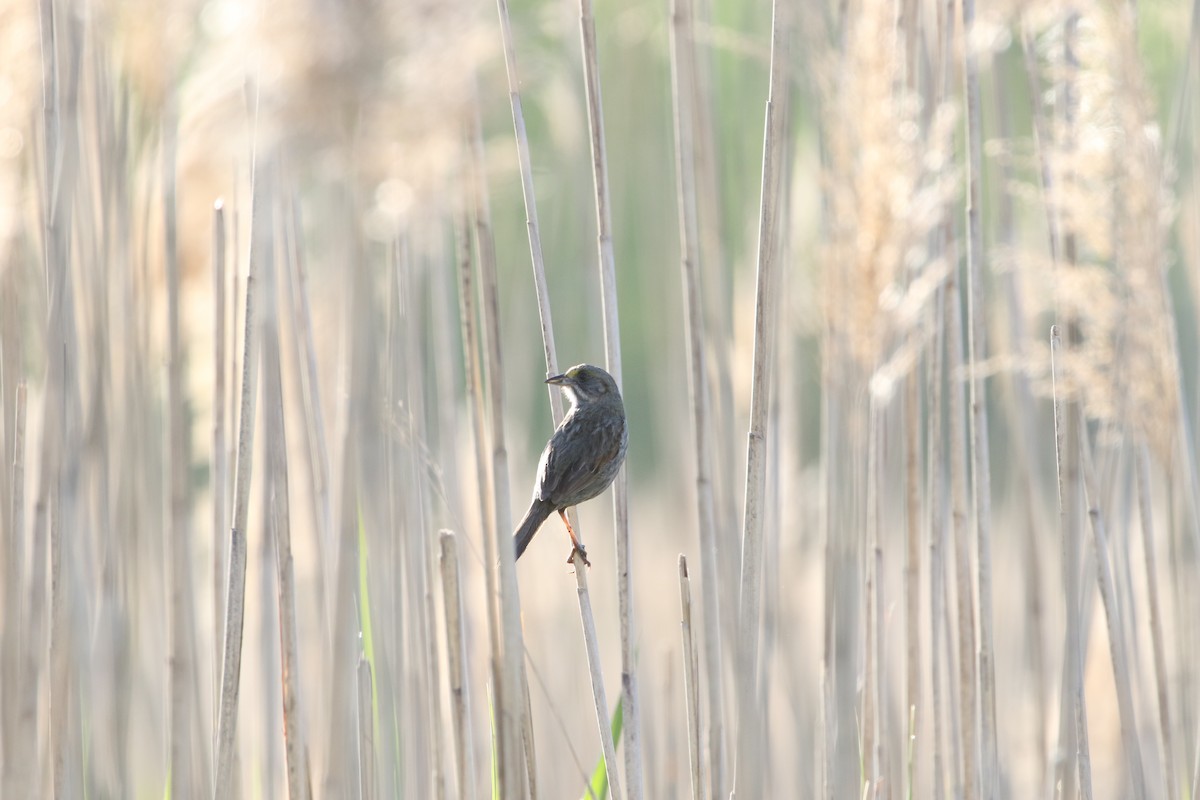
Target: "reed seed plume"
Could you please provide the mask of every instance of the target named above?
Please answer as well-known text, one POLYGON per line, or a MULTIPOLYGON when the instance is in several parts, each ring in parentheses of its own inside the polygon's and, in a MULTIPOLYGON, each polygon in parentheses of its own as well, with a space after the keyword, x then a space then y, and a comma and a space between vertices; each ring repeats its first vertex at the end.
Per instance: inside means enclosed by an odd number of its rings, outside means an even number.
POLYGON ((1060 116, 1049 156, 1058 191, 1050 198, 1065 230, 1073 233, 1078 246, 1074 262, 1058 264, 1050 273, 1054 291, 1040 296, 1052 299, 1060 314, 1073 325, 1077 340, 1062 356, 1065 366, 1059 387, 1064 396, 1080 396, 1089 418, 1115 424, 1128 421, 1161 459, 1169 459, 1178 411, 1178 366, 1170 300, 1166 293, 1167 240, 1173 209, 1163 157, 1161 136, 1137 42, 1137 27, 1131 6, 1084 2, 1079 8, 1076 66, 1062 63, 1053 33, 1043 37, 1047 77, 1072 75, 1076 92, 1069 124, 1060 116))
MULTIPOLYGON (((892 11, 883 5, 867 4, 850 20, 843 51, 830 54, 821 73, 823 128, 827 157, 822 180, 828 197, 828 231, 822 252, 823 293, 827 322, 834 335, 844 338, 854 359, 870 370, 883 365, 906 335, 916 331, 920 313, 951 266, 927 248, 928 235, 942 223, 957 192, 959 172, 952 159, 951 145, 958 116, 949 103, 932 110, 930 130, 922 131, 922 99, 904 86, 905 48, 896 33, 892 11)), ((893 369, 885 372, 889 385, 904 374, 893 369)), ((903 361, 905 369, 912 364, 911 355, 903 361)))

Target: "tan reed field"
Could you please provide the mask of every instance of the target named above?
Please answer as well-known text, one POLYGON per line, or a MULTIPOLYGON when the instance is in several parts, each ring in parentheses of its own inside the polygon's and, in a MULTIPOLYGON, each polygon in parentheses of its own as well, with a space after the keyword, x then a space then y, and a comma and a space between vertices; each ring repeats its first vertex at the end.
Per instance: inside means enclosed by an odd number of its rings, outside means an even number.
POLYGON ((30 0, 0 3, 0 791, 1 798, 765 798, 1186 800, 1200 796, 1200 324, 1200 4, 1180 0, 749 2, 726 0, 432 1, 30 0), (536 478, 539 451, 570 405, 546 379, 583 362, 603 366, 619 384, 629 428, 628 460, 608 492, 568 512, 592 565, 587 567, 553 512, 518 563, 511 540, 536 478))

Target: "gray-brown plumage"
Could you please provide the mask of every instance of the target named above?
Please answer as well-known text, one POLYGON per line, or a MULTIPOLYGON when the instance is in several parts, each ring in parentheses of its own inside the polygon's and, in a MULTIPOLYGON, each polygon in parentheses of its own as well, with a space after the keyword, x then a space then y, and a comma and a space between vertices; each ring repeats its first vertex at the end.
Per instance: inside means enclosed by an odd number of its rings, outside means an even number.
POLYGON ((571 407, 547 444, 541 456, 531 505, 514 536, 517 559, 522 554, 543 522, 554 512, 558 512, 566 525, 574 548, 583 554, 583 550, 567 520, 565 510, 595 497, 605 491, 615 478, 625 458, 628 437, 623 403, 615 381, 609 373, 596 366, 581 364, 560 375, 549 378, 545 383, 560 386, 571 401, 571 407))

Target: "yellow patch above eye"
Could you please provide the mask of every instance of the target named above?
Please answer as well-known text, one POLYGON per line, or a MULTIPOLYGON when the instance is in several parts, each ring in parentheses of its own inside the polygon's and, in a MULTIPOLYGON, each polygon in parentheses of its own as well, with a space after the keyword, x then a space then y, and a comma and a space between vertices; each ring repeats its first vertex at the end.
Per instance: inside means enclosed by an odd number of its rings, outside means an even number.
POLYGON ((581 368, 573 368, 567 372, 567 377, 574 379, 579 377, 583 371, 581 368))

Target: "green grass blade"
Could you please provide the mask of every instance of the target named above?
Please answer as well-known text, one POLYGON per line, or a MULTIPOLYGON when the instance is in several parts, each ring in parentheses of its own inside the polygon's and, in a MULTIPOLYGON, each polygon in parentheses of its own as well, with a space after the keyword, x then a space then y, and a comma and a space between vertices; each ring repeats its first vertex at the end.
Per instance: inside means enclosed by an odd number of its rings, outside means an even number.
MULTIPOLYGON (((603 755, 601 755, 594 770, 589 784, 581 800, 604 800, 608 793, 608 778, 603 755)), ((611 724, 611 730, 615 748, 619 744, 623 727, 623 706, 618 700, 613 714, 611 724)))

